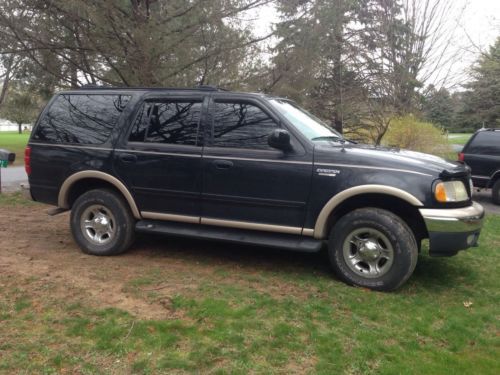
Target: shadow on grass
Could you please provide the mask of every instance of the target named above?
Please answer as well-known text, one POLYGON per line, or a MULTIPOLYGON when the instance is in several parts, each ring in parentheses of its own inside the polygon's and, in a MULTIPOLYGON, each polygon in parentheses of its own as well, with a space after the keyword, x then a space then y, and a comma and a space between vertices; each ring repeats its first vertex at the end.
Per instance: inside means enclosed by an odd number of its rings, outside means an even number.
POLYGON ((475 283, 478 278, 478 272, 469 264, 464 259, 465 254, 460 253, 455 256, 447 258, 447 257, 440 258, 432 257, 425 255, 420 255, 418 261, 416 268, 412 277, 413 282, 421 288, 428 290, 440 291, 452 288, 466 286, 475 283))
POLYGON ((325 249, 318 253, 312 253, 298 252, 261 246, 255 246, 214 241, 156 235, 139 235, 132 249, 131 254, 142 253, 147 256, 151 256, 163 258, 169 258, 213 266, 221 266, 234 267, 252 270, 256 269, 276 273, 285 273, 289 272, 298 273, 331 275, 328 259, 325 249))
MULTIPOLYGON (((173 237, 166 237, 158 235, 139 235, 130 255, 138 255, 179 260, 189 263, 200 264, 215 267, 222 267, 235 270, 239 269, 251 272, 267 272, 289 278, 307 279, 312 277, 329 278, 339 283, 340 281, 333 273, 330 267, 326 246, 318 253, 309 253, 289 251, 266 247, 235 244, 222 242, 173 237)), ((414 288, 437 292, 449 289, 460 283, 474 281, 477 277, 476 273, 463 261, 457 257, 449 258, 433 258, 425 254, 420 254, 414 273, 407 284, 400 289, 403 293, 406 288, 414 288)))

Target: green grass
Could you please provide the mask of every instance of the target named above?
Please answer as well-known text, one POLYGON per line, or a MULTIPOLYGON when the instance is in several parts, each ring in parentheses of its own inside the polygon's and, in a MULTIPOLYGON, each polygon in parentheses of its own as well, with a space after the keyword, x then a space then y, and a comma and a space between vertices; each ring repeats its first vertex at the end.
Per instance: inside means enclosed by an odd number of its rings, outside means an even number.
MULTIPOLYGON (((179 287, 174 295, 162 296, 160 287, 172 281, 172 270, 155 268, 123 285, 125 291, 152 303, 163 297, 168 303, 165 320, 146 320, 117 309, 91 307, 84 298, 85 293, 56 293, 58 286, 47 280, 9 275, 6 267, 0 274, 0 373, 78 373, 91 374, 124 373, 150 374, 174 372, 228 374, 267 373, 372 374, 498 374, 500 370, 500 292, 499 288, 500 270, 500 216, 489 216, 482 234, 480 247, 464 252, 453 258, 432 258, 421 254, 414 276, 396 293, 380 293, 346 286, 334 278, 320 260, 313 265, 280 263, 283 267, 261 262, 259 266, 248 269, 235 265, 235 261, 219 259, 212 272, 194 272, 181 276, 190 280, 190 288, 179 287)), ((0 199, 0 208, 17 206, 22 198, 0 199)), ((198 252, 199 261, 204 265, 203 254, 198 252)), ((187 262, 192 254, 180 255, 187 262)))
POLYGON ((472 133, 450 133, 448 136, 448 142, 451 144, 456 144, 465 145, 472 135, 472 133))
POLYGON ((14 193, 8 193, 0 194, 0 207, 5 206, 5 207, 28 206, 33 206, 39 204, 35 202, 30 200, 25 199, 20 192, 16 192, 14 193))
POLYGON ((0 132, 0 148, 8 149, 10 151, 16 153, 16 159, 13 165, 24 165, 24 150, 29 139, 30 133, 26 132, 19 134, 16 132, 12 132, 0 132))

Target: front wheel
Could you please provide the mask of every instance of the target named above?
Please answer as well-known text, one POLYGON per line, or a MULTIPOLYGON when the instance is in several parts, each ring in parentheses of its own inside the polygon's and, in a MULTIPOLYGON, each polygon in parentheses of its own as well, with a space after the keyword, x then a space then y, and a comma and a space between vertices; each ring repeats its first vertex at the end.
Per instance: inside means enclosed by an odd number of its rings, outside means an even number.
POLYGON ((365 208, 352 211, 341 218, 334 226, 331 231, 328 244, 328 251, 331 264, 335 272, 341 279, 349 284, 364 287, 375 290, 384 291, 394 290, 403 284, 411 275, 415 268, 418 256, 418 247, 413 233, 406 223, 396 215, 386 210, 375 208, 365 208))
POLYGON ((99 189, 95 189, 87 192, 81 195, 74 203, 71 211, 70 221, 71 231, 76 242, 85 253, 95 255, 114 255, 119 254, 127 250, 133 242, 134 236, 135 225, 133 217, 128 206, 121 196, 111 190, 99 189))

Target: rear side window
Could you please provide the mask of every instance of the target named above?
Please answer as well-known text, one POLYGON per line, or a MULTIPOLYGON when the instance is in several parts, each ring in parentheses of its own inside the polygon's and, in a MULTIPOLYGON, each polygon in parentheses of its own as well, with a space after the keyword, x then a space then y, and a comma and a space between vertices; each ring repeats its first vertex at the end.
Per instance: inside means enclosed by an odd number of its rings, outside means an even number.
POLYGON ((109 137, 120 116, 126 107, 130 99, 130 96, 122 95, 98 95, 62 94, 57 97, 39 123, 33 137, 36 140, 44 141, 52 143, 89 144, 103 144, 109 137))
POLYGON ((202 102, 201 101, 180 101, 158 102, 146 102, 140 110, 129 137, 129 142, 141 142, 171 144, 184 145, 197 145, 198 141, 198 131, 201 117, 202 107, 202 102))
POLYGON ((466 153, 471 154, 480 154, 500 156, 500 131, 484 131, 478 133, 467 147, 466 153))
POLYGON ((274 120, 258 107, 249 103, 223 102, 216 102, 214 107, 213 140, 214 146, 223 147, 244 148, 265 150, 272 149, 268 144, 268 136, 279 126, 274 120))

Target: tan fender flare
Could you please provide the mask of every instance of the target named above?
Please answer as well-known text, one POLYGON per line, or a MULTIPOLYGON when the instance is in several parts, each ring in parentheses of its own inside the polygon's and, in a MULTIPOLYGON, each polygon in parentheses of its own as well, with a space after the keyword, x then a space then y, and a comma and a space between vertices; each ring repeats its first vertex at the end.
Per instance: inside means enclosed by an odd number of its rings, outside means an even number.
POLYGON ((87 178, 90 178, 102 180, 111 184, 119 190, 123 195, 128 203, 133 214, 136 219, 141 219, 141 216, 137 206, 131 194, 124 184, 119 180, 111 175, 100 171, 89 170, 78 172, 68 177, 61 186, 58 196, 58 206, 62 208, 70 209, 68 199, 71 188, 77 181, 87 178))
POLYGON ((357 195, 368 194, 380 194, 392 196, 403 200, 416 207, 420 207, 424 205, 418 198, 405 191, 394 187, 382 185, 376 185, 362 185, 346 189, 332 197, 325 205, 317 218, 314 230, 314 238, 321 239, 325 239, 328 234, 328 230, 327 225, 329 216, 334 210, 338 206, 346 200, 357 195))

